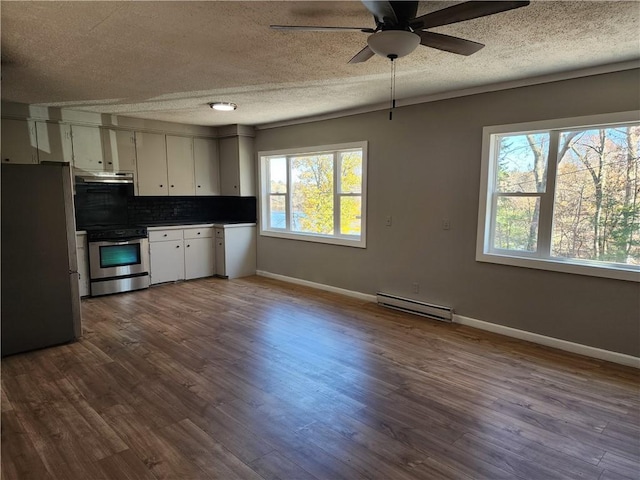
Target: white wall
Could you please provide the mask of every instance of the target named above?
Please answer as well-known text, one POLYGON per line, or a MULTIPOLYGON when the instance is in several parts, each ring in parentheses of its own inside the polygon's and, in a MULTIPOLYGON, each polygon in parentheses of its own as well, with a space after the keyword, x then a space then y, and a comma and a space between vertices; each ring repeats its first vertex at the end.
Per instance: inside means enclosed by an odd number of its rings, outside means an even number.
POLYGON ((397 109, 391 122, 386 111, 257 131, 256 150, 261 151, 368 140, 369 144, 368 219, 367 249, 361 249, 266 237, 258 237, 258 269, 269 272, 370 294, 383 291, 453 307, 460 315, 624 354, 640 356, 640 287, 638 283, 475 262, 475 252, 480 174, 482 127, 487 126, 640 109, 640 69, 626 71, 445 100, 397 109), (441 230, 441 220, 451 219, 451 230, 441 230), (414 281, 420 284, 420 294, 411 293, 414 281), (390 214, 393 218, 392 227, 386 227, 384 219, 390 214))

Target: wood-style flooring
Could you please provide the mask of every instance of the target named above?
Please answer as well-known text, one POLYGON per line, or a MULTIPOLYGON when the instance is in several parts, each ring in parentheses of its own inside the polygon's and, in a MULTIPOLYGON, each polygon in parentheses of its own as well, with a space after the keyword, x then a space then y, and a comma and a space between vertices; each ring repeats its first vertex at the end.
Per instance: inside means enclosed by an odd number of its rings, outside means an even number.
POLYGON ((82 301, 84 336, 80 342, 2 359, 2 479, 74 479, 331 479, 585 479, 614 480, 640 478, 640 406, 639 371, 550 349, 457 325, 443 323, 387 309, 355 299, 257 277, 231 281, 212 278, 155 287, 148 290, 82 301))

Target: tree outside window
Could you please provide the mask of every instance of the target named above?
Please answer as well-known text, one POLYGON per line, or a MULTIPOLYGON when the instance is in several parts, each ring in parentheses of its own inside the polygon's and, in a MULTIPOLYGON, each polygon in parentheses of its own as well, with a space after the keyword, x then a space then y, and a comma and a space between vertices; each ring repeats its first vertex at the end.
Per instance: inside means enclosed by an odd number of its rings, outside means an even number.
POLYGON ((487 181, 486 219, 481 219, 488 228, 488 235, 481 237, 483 251, 480 255, 482 260, 492 261, 481 255, 492 254, 505 257, 543 259, 572 264, 638 270, 640 263, 640 122, 615 123, 576 128, 564 128, 491 134, 490 177, 487 181))

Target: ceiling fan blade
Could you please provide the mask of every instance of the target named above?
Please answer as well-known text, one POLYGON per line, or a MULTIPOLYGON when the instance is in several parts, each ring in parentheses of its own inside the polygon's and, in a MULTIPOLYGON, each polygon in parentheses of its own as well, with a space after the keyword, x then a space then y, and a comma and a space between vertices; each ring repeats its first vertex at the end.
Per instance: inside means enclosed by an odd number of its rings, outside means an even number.
POLYGON ((398 24, 398 20, 392 4, 388 1, 366 0, 361 0, 364 5, 375 18, 377 24, 385 23, 389 26, 394 26, 398 24))
POLYGON ((343 27, 321 26, 302 26, 280 25, 270 25, 270 29, 282 30, 315 31, 357 31, 365 33, 373 33, 376 31, 374 29, 366 27, 343 27))
POLYGON ((420 36, 422 45, 433 48, 461 55, 468 56, 478 51, 484 47, 484 44, 479 43, 464 39, 447 35, 424 31, 419 32, 415 32, 420 36))
POLYGON ((423 29, 460 22, 481 17, 495 14, 529 5, 530 1, 467 1, 456 5, 420 16, 409 24, 414 29, 423 29))
POLYGON ((367 61, 369 59, 374 56, 374 52, 370 49, 368 45, 367 45, 359 52, 348 62, 349 64, 360 63, 367 61))

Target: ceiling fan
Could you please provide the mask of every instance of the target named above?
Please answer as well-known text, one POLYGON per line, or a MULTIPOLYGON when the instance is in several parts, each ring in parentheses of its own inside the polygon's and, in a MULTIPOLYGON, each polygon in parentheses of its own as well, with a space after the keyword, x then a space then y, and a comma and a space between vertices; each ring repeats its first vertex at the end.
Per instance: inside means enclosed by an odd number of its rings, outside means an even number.
POLYGON ((372 34, 367 39, 367 45, 347 63, 362 63, 377 54, 392 60, 411 53, 419 44, 440 50, 467 56, 472 54, 483 48, 483 44, 460 38, 428 31, 429 28, 456 23, 495 14, 529 5, 530 1, 468 1, 416 17, 419 1, 385 1, 361 0, 364 5, 375 18, 376 28, 357 27, 305 26, 271 25, 271 29, 286 30, 311 31, 356 31, 372 34))

